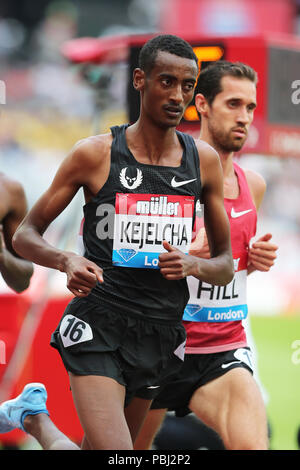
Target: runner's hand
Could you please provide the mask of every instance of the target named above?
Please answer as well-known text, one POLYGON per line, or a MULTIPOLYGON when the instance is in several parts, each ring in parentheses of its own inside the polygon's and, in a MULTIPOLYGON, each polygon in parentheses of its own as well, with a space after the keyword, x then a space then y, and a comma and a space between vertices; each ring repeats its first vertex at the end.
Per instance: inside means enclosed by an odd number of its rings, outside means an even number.
POLYGON ((160 269, 161 273, 166 279, 171 280, 178 280, 190 275, 195 265, 195 261, 192 256, 186 255, 178 249, 174 247, 169 243, 167 241, 163 241, 163 245, 167 252, 168 253, 162 253, 159 257, 159 262, 158 266, 160 269))
POLYGON ((274 265, 275 260, 277 256, 276 252, 279 247, 275 244, 270 242, 272 234, 268 233, 263 236, 253 243, 249 250, 248 257, 248 272, 252 272, 255 270, 266 272, 274 265))

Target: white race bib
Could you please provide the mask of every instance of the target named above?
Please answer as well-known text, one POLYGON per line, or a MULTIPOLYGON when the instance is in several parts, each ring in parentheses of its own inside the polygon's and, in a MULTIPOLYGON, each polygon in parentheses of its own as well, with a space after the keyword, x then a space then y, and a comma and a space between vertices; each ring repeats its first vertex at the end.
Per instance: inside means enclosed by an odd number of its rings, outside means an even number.
POLYGON ((74 316, 69 314, 64 317, 61 323, 59 330, 61 339, 64 347, 68 347, 83 342, 93 339, 93 335, 92 330, 89 324, 78 318, 74 316))
POLYGON ((162 243, 165 239, 173 246, 187 254, 191 243, 192 235, 192 226, 194 207, 194 197, 175 195, 139 194, 117 194, 116 195, 113 250, 112 261, 115 266, 158 269, 159 255, 165 251, 162 243))

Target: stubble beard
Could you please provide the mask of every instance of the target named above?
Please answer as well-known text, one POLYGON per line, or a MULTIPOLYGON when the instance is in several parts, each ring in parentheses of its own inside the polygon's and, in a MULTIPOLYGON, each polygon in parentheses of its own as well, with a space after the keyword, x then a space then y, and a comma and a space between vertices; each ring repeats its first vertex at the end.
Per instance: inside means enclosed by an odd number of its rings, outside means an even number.
POLYGON ((246 136, 242 139, 235 139, 231 136, 230 132, 225 133, 222 129, 218 128, 211 123, 208 123, 208 129, 213 143, 213 147, 218 150, 225 152, 237 152, 241 150, 246 140, 246 136))

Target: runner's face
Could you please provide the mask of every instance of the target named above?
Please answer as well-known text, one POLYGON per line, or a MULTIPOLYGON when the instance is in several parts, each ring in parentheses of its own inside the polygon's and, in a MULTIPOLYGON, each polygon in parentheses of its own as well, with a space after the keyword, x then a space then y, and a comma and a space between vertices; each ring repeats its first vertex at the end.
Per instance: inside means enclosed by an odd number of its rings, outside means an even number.
POLYGON ((209 132, 216 147, 224 151, 239 151, 243 146, 247 137, 249 128, 253 120, 254 115, 254 111, 256 107, 256 87, 254 83, 247 79, 241 79, 229 76, 225 76, 221 80, 222 91, 216 96, 212 104, 208 108, 208 113, 207 120, 209 132))
POLYGON ((159 51, 156 58, 155 64, 150 74, 146 75, 142 101, 144 113, 162 127, 174 127, 179 124, 186 108, 193 98, 195 85, 198 72, 196 62, 191 59, 183 58, 167 52, 159 51))

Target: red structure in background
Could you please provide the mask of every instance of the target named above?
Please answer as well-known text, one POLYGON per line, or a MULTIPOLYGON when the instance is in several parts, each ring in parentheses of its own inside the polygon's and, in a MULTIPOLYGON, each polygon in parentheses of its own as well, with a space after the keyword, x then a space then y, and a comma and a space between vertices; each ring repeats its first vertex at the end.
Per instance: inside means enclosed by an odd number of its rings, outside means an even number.
MULTIPOLYGON (((220 59, 243 62, 253 67, 258 73, 257 99, 258 105, 248 138, 243 148, 243 153, 255 153, 285 157, 300 157, 300 104, 295 104, 292 99, 294 90, 292 86, 294 82, 300 79, 300 39, 287 35, 282 35, 251 37, 221 37, 207 38, 193 35, 183 36, 193 47, 199 61, 201 69, 213 61, 220 59)), ((130 122, 134 122, 138 116, 139 108, 139 95, 134 91, 131 83, 132 71, 137 65, 137 55, 146 39, 142 37, 131 37, 130 42, 130 53, 129 60, 131 65, 129 75, 129 101, 128 105, 130 122)), ((180 130, 187 132, 197 137, 199 136, 200 123, 192 104, 179 126, 180 130)))
MULTIPOLYGON (((67 304, 71 297, 64 297, 60 298, 51 298, 46 304, 43 310, 31 345, 26 352, 25 364, 20 374, 16 374, 13 381, 10 385, 10 396, 14 397, 20 393, 27 382, 41 382, 45 384, 48 394, 47 406, 52 419, 59 428, 75 442, 80 443, 83 433, 74 407, 67 374, 57 351, 50 346, 50 338, 60 319, 67 304)), ((19 338, 21 329, 30 305, 27 296, 11 294, 0 296, 1 310, 8 315, 1 315, 0 335, 6 345, 6 362, 8 367, 19 338)), ((7 447, 21 445, 27 436, 20 430, 16 430, 9 433, 0 435, 0 443, 7 447)), ((0 365, 0 385, 5 371, 5 365, 0 365)))
POLYGON ((197 32, 204 37, 214 37, 219 35, 242 36, 240 35, 255 36, 265 34, 294 34, 296 7, 294 0, 165 0, 163 3, 163 10, 160 19, 160 30, 166 33, 176 34, 183 37, 187 36, 192 32, 197 32))
MULTIPOLYGON (((227 36, 205 37, 193 34, 187 34, 183 37, 192 45, 199 60, 201 68, 206 67, 211 61, 222 59, 245 62, 251 66, 257 71, 259 79, 257 90, 258 105, 246 144, 243 148, 243 152, 277 155, 283 157, 300 157, 300 104, 293 102, 292 97, 295 91, 292 85, 300 80, 300 38, 289 35, 227 36)), ((132 85, 132 73, 137 64, 139 50, 152 35, 133 35, 99 39, 91 38, 84 38, 72 40, 65 45, 62 51, 65 57, 72 63, 88 63, 93 64, 112 63, 120 61, 128 61, 129 66, 128 75, 128 121, 133 122, 137 119, 139 111, 139 97, 132 85)), ((195 136, 199 135, 199 122, 195 111, 190 107, 179 128, 195 136)))

